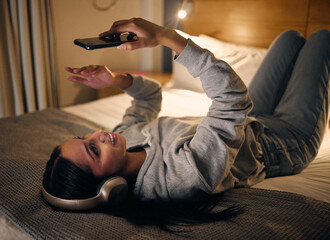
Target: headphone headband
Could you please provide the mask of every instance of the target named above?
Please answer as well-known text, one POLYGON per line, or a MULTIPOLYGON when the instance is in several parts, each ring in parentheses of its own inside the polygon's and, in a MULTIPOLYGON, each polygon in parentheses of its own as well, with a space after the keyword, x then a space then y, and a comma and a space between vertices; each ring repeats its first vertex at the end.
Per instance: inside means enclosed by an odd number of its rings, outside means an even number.
POLYGON ((86 210, 94 208, 99 205, 104 204, 108 204, 113 205, 117 204, 121 201, 126 198, 128 192, 128 188, 126 180, 121 177, 117 176, 109 179, 104 182, 97 195, 93 197, 85 199, 64 199, 56 197, 52 195, 45 190, 43 186, 41 188, 43 196, 47 202, 53 206, 64 209, 73 210, 86 210))

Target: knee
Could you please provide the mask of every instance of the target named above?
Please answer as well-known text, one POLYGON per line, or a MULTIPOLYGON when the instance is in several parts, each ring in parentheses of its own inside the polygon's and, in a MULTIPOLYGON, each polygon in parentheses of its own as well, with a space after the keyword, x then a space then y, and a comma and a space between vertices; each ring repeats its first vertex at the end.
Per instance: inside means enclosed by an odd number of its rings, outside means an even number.
POLYGON ((310 36, 307 42, 309 47, 312 51, 317 52, 319 53, 318 57, 319 61, 318 62, 322 61, 327 68, 325 72, 324 71, 324 76, 328 79, 329 79, 328 75, 329 76, 328 72, 330 69, 330 31, 325 29, 323 29, 315 32, 310 36))
POLYGON ((278 42, 286 44, 290 43, 291 45, 292 43, 296 44, 301 47, 306 41, 306 40, 302 34, 298 31, 294 30, 288 30, 283 32, 279 35, 277 37, 273 42, 272 44, 275 44, 273 43, 278 42))
POLYGON ((312 40, 320 42, 328 43, 329 45, 330 41, 330 31, 326 29, 316 30, 309 38, 308 41, 312 41, 312 40))
POLYGON ((303 37, 303 34, 300 32, 296 30, 287 30, 281 33, 281 35, 283 35, 293 37, 303 37))
POLYGON ((305 40, 303 34, 300 32, 296 30, 289 30, 282 32, 279 36, 280 38, 291 39, 301 39, 305 40))

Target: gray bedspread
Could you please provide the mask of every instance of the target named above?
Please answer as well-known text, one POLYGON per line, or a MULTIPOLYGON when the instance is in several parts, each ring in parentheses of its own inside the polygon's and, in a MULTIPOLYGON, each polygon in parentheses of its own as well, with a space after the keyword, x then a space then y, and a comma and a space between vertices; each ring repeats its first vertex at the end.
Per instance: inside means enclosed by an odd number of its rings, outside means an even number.
MULTIPOLYGON (((139 227, 121 218, 101 213, 76 213, 53 210, 42 198, 40 191, 43 170, 53 148, 65 140, 74 136, 83 135, 99 127, 85 120, 59 110, 49 109, 13 118, 0 119, 0 210, 15 226, 35 239, 173 239, 182 238, 182 236, 172 234, 154 227, 139 227)), ((224 194, 224 200, 246 205, 245 211, 232 221, 225 221, 193 226, 178 226, 172 228, 175 230, 185 230, 184 236, 193 239, 330 239, 330 204, 299 195, 290 193, 257 189, 235 189, 224 194)))

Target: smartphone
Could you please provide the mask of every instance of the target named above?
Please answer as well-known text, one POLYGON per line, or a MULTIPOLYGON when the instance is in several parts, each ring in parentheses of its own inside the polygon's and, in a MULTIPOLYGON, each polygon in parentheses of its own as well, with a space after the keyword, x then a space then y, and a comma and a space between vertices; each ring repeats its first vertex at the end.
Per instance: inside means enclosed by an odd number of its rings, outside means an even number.
POLYGON ((81 39, 75 39, 73 43, 88 50, 92 50, 96 49, 112 47, 118 46, 124 43, 128 42, 137 41, 138 37, 133 33, 123 33, 119 34, 114 34, 110 36, 102 37, 87 38, 81 39))

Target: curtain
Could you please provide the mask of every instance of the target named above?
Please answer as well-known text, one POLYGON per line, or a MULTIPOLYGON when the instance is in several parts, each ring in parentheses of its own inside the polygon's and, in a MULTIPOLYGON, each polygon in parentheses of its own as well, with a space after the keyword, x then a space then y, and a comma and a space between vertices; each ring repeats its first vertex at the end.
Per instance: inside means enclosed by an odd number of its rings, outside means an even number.
POLYGON ((53 39, 52 14, 50 0, 0 0, 0 94, 0 117, 4 117, 22 114, 44 109, 50 107, 58 107, 57 99, 55 77, 55 53, 53 39))

